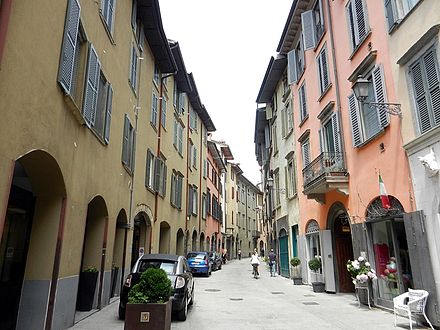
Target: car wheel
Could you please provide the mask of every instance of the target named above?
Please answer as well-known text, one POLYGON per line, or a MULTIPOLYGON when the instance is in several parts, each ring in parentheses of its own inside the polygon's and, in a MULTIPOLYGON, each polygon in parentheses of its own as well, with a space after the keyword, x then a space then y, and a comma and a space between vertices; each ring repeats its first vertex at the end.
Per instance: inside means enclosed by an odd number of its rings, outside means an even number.
POLYGON ((218 267, 219 271, 220 270, 222 269, 222 265, 220 264, 218 267))
POLYGON ((119 320, 124 320, 125 318, 125 308, 123 308, 120 306, 119 305, 118 314, 119 320))
POLYGON ((189 301, 188 295, 186 295, 184 305, 182 309, 183 310, 178 311, 177 317, 179 321, 185 321, 187 319, 188 309, 188 304, 189 306, 188 299, 189 301))
POLYGON ((194 286, 193 284, 191 295, 191 299, 189 303, 189 305, 193 305, 194 303, 194 286))

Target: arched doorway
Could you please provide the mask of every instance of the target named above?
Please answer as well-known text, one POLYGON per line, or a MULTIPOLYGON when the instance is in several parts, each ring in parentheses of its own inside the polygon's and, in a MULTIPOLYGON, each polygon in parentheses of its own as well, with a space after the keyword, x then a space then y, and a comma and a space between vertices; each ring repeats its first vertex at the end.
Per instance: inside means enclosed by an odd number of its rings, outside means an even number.
POLYGON ((1 236, 0 253, 0 328, 6 330, 18 328, 36 328, 43 329, 46 321, 51 323, 53 313, 63 232, 58 230, 64 225, 64 204, 66 193, 63 176, 55 159, 45 151, 35 150, 15 161, 8 202, 4 220, 0 219, 1 236), (19 313, 20 310, 34 311, 31 313, 19 313), (62 237, 57 241, 58 231, 62 237), (34 308, 39 305, 43 308, 34 308))
POLYGON ((339 292, 354 292, 354 286, 351 279, 350 275, 347 270, 346 265, 348 260, 353 260, 353 250, 351 232, 350 224, 348 220, 348 216, 343 213, 337 216, 334 220, 333 228, 333 232, 335 243, 335 248, 336 258, 335 262, 338 281, 339 292))
POLYGON ((148 252, 150 248, 150 240, 151 222, 148 216, 145 212, 140 212, 134 217, 133 238, 132 243, 131 266, 132 267, 139 257, 143 254, 148 252))
POLYGON ((170 240, 171 242, 170 228, 169 224, 164 221, 160 223, 159 247, 159 253, 163 253, 166 254, 170 253, 170 240))
POLYGON ((200 235, 200 251, 205 251, 205 235, 206 234, 202 233, 200 235))
MULTIPOLYGON (((307 223, 306 228, 306 246, 307 244, 306 253, 306 258, 307 256, 306 265, 308 265, 308 261, 316 257, 321 257, 321 248, 319 232, 320 230, 318 222, 313 219, 307 223)), ((307 267, 307 276, 310 284, 312 282, 317 282, 321 281, 322 268, 316 273, 313 272, 307 267)))
POLYGON ((111 274, 110 299, 120 294, 120 286, 116 284, 121 282, 121 278, 122 276, 121 271, 123 267, 124 253, 124 231, 126 230, 128 221, 127 216, 125 210, 120 210, 116 221, 115 236, 113 248, 112 273, 111 274))
POLYGON ((213 249, 211 243, 212 242, 210 236, 207 236, 206 241, 206 246, 207 246, 209 251, 213 251, 213 249))
POLYGON ((197 231, 194 230, 192 236, 192 240, 191 251, 197 251, 197 231))
POLYGON ((280 275, 284 276, 285 277, 290 277, 289 266, 289 259, 288 236, 287 231, 283 228, 282 228, 279 233, 279 257, 280 275))
POLYGON ((176 254, 179 255, 185 255, 184 244, 184 233, 182 229, 180 229, 177 231, 176 240, 176 254))

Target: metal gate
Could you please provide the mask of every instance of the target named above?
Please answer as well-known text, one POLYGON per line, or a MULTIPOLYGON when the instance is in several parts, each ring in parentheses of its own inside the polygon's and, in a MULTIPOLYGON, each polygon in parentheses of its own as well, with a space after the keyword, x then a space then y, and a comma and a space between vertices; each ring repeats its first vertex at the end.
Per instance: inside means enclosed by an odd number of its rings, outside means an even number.
POLYGON ((279 237, 279 244, 280 264, 280 274, 285 277, 290 277, 289 268, 289 263, 288 242, 288 236, 282 236, 284 237, 279 237))

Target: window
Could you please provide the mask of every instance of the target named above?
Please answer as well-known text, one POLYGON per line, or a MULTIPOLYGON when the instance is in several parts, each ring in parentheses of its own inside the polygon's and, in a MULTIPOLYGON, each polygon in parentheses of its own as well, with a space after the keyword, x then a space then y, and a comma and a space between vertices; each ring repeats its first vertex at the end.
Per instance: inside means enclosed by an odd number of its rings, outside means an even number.
POLYGON ((131 172, 133 172, 134 154, 135 137, 134 132, 134 128, 131 123, 127 115, 125 115, 124 122, 123 142, 122 157, 122 162, 127 169, 131 172))
POLYGON ((322 6, 322 0, 315 1, 316 2, 311 10, 303 12, 301 15, 301 19, 305 50, 311 49, 315 47, 321 38, 324 32, 324 20, 322 6))
POLYGON ((167 171, 167 167, 164 160, 158 157, 155 159, 154 176, 154 189, 160 196, 165 197, 166 191, 166 183, 167 171))
POLYGON ((113 34, 114 20, 115 6, 114 8, 115 2, 115 0, 101 0, 101 7, 100 11, 110 33, 111 34, 113 34))
POLYGON ((393 26, 398 24, 411 10, 420 0, 385 0, 386 13, 389 29, 392 29, 393 26))
POLYGON ((439 64, 436 53, 434 49, 430 49, 414 62, 410 67, 410 77, 412 84, 416 114, 419 128, 421 134, 440 124, 440 82, 439 64))
POLYGON ((166 126, 166 112, 167 100, 165 96, 163 96, 161 100, 162 107, 161 116, 161 124, 164 129, 166 126))
POLYGON ((192 213, 193 215, 197 215, 198 213, 198 191, 196 186, 192 186, 192 189, 191 189, 193 197, 192 200, 192 213))
POLYGON ((383 71, 381 66, 375 66, 373 70, 366 76, 364 78, 369 80, 370 82, 368 97, 362 105, 361 105, 352 93, 348 98, 353 141, 353 146, 356 147, 360 146, 381 132, 385 127, 389 125, 389 114, 382 109, 379 109, 375 107, 370 107, 368 103, 373 102, 386 102, 385 83, 384 85, 383 71))
POLYGON ((190 110, 190 129, 195 130, 196 132, 197 128, 197 120, 198 122, 197 114, 191 107, 190 110))
POLYGON ((206 219, 207 217, 207 195, 204 193, 203 192, 202 199, 202 219, 206 219))
POLYGON ((158 99, 157 95, 153 92, 152 97, 152 101, 151 116, 150 121, 154 128, 157 128, 158 114, 158 99))
POLYGON ((341 148, 339 127, 338 118, 335 112, 328 120, 323 123, 322 127, 319 131, 320 143, 321 152, 326 152, 334 154, 338 154, 341 153, 341 148))
POLYGON ((294 196, 297 192, 296 181, 296 172, 294 159, 293 155, 291 158, 287 160, 287 164, 286 171, 285 176, 286 174, 286 193, 288 198, 290 198, 294 196))
POLYGON ((174 129, 173 144, 181 156, 183 155, 183 126, 179 119, 174 118, 174 129))
POLYGON ((310 163, 310 145, 309 138, 306 138, 301 144, 302 154, 303 164, 303 168, 307 167, 310 163))
POLYGON ((277 135, 277 126, 275 121, 272 126, 272 145, 274 154, 278 152, 277 135))
POLYGON ((284 108, 283 107, 281 111, 282 129, 282 134, 283 138, 286 138, 293 130, 293 115, 292 111, 290 107, 290 102, 287 102, 284 108))
POLYGON ((213 213, 211 211, 211 193, 209 189, 207 189, 207 213, 209 214, 213 213))
POLYGON ((160 72, 158 67, 156 63, 155 62, 154 67, 153 81, 158 88, 160 81, 160 72))
POLYGON ((94 125, 92 125, 92 128, 98 136, 103 139, 107 145, 109 143, 110 125, 111 121, 112 105, 113 91, 112 87, 108 82, 101 71, 100 73, 98 91, 97 104, 94 125))
POLYGON ((275 207, 276 207, 280 206, 280 177, 278 168, 274 174, 274 184, 275 198, 274 203, 275 201, 275 207))
POLYGON ((130 85, 135 93, 136 93, 137 89, 137 70, 138 56, 136 47, 132 44, 131 54, 130 63, 130 70, 129 81, 130 85))
POLYGON ((349 31, 349 37, 352 51, 356 50, 368 34, 370 30, 368 23, 367 12, 364 0, 352 0, 347 3, 346 9, 348 21, 349 31))
POLYGON ((322 96, 324 93, 328 88, 330 84, 328 65, 328 59, 326 45, 324 45, 321 50, 317 58, 318 73, 320 93, 322 96))
POLYGON ((300 117, 300 121, 302 122, 306 119, 308 118, 307 104, 306 97, 306 89, 305 82, 303 82, 303 83, 299 89, 299 101, 300 117))
POLYGON ((150 149, 147 150, 146 161, 146 168, 145 181, 145 185, 147 188, 154 189, 153 185, 154 181, 154 173, 155 157, 153 153, 150 149))
POLYGON ((171 204, 175 207, 179 209, 181 209, 182 203, 182 193, 183 175, 179 172, 177 172, 173 170, 172 174, 171 189, 171 197, 170 195, 171 200, 171 204))

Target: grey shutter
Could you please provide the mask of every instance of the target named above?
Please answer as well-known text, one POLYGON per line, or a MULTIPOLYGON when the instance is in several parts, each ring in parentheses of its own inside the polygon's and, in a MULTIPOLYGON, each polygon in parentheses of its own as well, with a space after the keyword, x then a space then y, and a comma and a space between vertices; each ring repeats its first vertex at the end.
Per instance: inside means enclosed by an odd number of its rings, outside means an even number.
POLYGON ((350 114, 350 118, 352 131, 353 145, 355 147, 359 146, 363 141, 360 129, 360 123, 359 116, 358 103, 356 98, 354 94, 351 94, 348 98, 348 102, 350 114))
POLYGON ((423 56, 423 60, 426 72, 427 85, 429 94, 434 123, 435 126, 440 124, 440 88, 438 68, 438 61, 434 51, 432 50, 423 56))
POLYGON ((151 154, 148 149, 147 151, 146 158, 146 166, 145 181, 145 185, 146 187, 150 187, 150 183, 151 163, 151 154))
POLYGON ((334 142, 333 140, 335 153, 336 153, 335 158, 338 162, 338 164, 341 164, 342 158, 342 154, 340 137, 339 122, 338 117, 336 112, 331 118, 332 122, 333 136, 334 142))
POLYGON ((92 44, 90 46, 88 64, 87 70, 86 81, 86 86, 84 99, 83 112, 84 118, 88 126, 93 126, 95 121, 97 104, 97 100, 98 88, 100 69, 100 65, 97 54, 92 44))
POLYGON ((130 160, 130 167, 131 171, 134 171, 135 154, 136 148, 136 136, 134 128, 130 122, 130 143, 131 141, 130 150, 130 156, 129 154, 130 160))
POLYGON ((123 164, 127 165, 128 164, 128 160, 129 140, 129 127, 130 123, 128 118, 125 114, 124 121, 123 141, 122 160, 123 164))
POLYGON ((187 215, 191 215, 192 214, 193 198, 192 186, 188 186, 188 208, 187 215))
POLYGON ((303 162, 303 168, 310 164, 310 154, 309 145, 309 141, 302 143, 303 162))
POLYGON ((297 56, 295 48, 288 53, 287 61, 288 59, 288 83, 289 85, 293 83, 297 82, 298 77, 296 76, 298 75, 297 68, 297 56))
POLYGON ((131 21, 132 29, 135 30, 136 30, 137 24, 137 0, 132 0, 132 12, 131 21))
POLYGON ((314 19, 314 14, 312 10, 302 12, 301 17, 302 27, 304 42, 304 46, 305 50, 313 49, 315 47, 316 43, 316 37, 314 19))
POLYGON ((325 47, 322 49, 321 56, 322 76, 322 92, 324 92, 328 86, 329 84, 328 61, 327 63, 327 51, 325 47))
POLYGON ((364 5, 363 0, 352 0, 354 1, 357 26, 358 39, 357 43, 365 37, 368 31, 367 23, 367 19, 365 13, 365 9, 364 5))
POLYGON ((176 148, 178 147, 177 139, 178 133, 178 126, 177 119, 175 119, 174 122, 174 132, 173 143, 176 148))
POLYGON ((182 203, 182 183, 183 181, 181 176, 179 175, 177 175, 177 199, 176 204, 180 210, 182 203))
MULTIPOLYGON (((384 80, 384 76, 382 66, 377 66, 373 69, 372 76, 373 86, 375 97, 376 103, 383 103, 387 101, 386 93, 386 89, 384 80)), ((384 128, 389 125, 390 121, 389 115, 384 109, 380 108, 378 110, 379 122, 381 127, 384 128)), ((369 109, 372 110, 374 109, 369 109)))
POLYGON ((321 230, 319 233, 322 255, 324 277, 325 279, 325 292, 331 292, 336 293, 336 285, 335 274, 333 253, 332 244, 332 234, 331 230, 321 230))
POLYGON ((162 162, 160 158, 156 158, 155 160, 154 177, 154 189, 156 192, 160 192, 159 191, 161 180, 160 171, 161 173, 161 162, 162 162))
POLYGON ((162 196, 166 196, 166 191, 167 175, 167 166, 168 165, 164 164, 163 169, 162 186, 162 196))
POLYGON ((422 210, 410 213, 404 213, 403 215, 408 249, 414 285, 414 289, 423 289, 429 292, 428 302, 426 306, 428 318, 438 324, 440 321, 440 316, 437 308, 438 304, 438 299, 436 293, 436 288, 433 273, 432 263, 428 242, 428 237, 425 225, 425 217, 422 210))
MULTIPOLYGON (((367 250, 367 239, 366 234, 363 223, 358 223, 360 224, 352 224, 351 226, 352 236, 353 250, 353 254, 356 258, 361 255, 361 252, 366 252, 367 250)), ((367 258, 368 260, 372 258, 367 258)))
POLYGON ((71 87, 73 78, 75 51, 76 50, 79 30, 80 12, 81 9, 78 0, 69 0, 68 4, 65 27, 61 55, 60 66, 58 76, 58 80, 61 85, 67 94, 71 94, 71 87))
POLYGON ((388 24, 388 28, 391 29, 391 28, 394 24, 396 20, 395 10, 395 6, 394 1, 396 0, 385 0, 385 4, 386 14, 388 24))
POLYGON ((327 151, 325 150, 324 139, 323 132, 323 128, 320 128, 318 131, 320 146, 320 151, 321 153, 327 151))
POLYGON ((113 89, 111 85, 109 84, 107 88, 108 90, 107 94, 106 109, 105 129, 104 135, 104 139, 107 144, 109 143, 110 127, 111 121, 112 105, 113 89))
POLYGON ((411 68, 411 74, 414 91, 415 102, 417 107, 417 113, 419 121, 420 132, 424 133, 431 128, 431 123, 426 92, 425 93, 424 78, 422 71, 422 64, 419 59, 411 68))
POLYGON ((114 18, 115 8, 114 10, 115 4, 115 0, 108 0, 108 7, 109 5, 108 13, 108 17, 107 22, 110 29, 111 34, 113 34, 113 30, 114 24, 113 25, 114 18))

